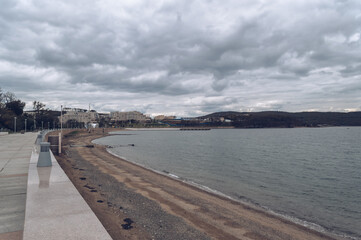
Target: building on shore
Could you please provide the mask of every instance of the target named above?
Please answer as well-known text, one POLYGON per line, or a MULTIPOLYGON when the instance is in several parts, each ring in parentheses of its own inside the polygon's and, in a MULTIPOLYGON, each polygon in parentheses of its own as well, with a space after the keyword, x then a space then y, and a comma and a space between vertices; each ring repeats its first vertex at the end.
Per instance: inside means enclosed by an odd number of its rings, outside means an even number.
POLYGON ((159 116, 155 116, 154 119, 155 121, 170 120, 176 119, 176 116, 172 116, 158 115, 159 116))
POLYGON ((112 112, 110 113, 110 117, 111 121, 115 122, 120 121, 131 121, 146 122, 148 119, 149 118, 145 115, 137 111, 125 112, 121 112, 115 111, 117 112, 112 112))
POLYGON ((98 113, 99 119, 110 119, 110 113, 98 113))
MULTIPOLYGON (((94 124, 98 123, 99 117, 98 113, 94 110, 90 110, 75 108, 63 108, 62 121, 64 125, 70 122, 81 124, 84 126, 89 126, 90 124, 94 124)), ((59 121, 60 119, 62 117, 59 117, 59 121)))

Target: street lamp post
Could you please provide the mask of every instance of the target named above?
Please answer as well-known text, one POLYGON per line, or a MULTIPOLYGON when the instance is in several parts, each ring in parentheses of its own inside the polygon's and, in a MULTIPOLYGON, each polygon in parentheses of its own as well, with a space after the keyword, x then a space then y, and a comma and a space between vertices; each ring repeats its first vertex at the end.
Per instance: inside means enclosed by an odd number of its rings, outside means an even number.
POLYGON ((25 119, 25 132, 26 134, 27 126, 27 119, 25 119))
POLYGON ((43 129, 43 121, 41 121, 42 125, 42 131, 43 129))
POLYGON ((61 104, 61 116, 60 120, 61 130, 59 136, 59 154, 61 154, 61 150, 62 140, 62 107, 63 107, 61 104))
POLYGON ((61 120, 60 118, 61 124, 61 134, 62 132, 62 104, 61 107, 61 120))
POLYGON ((16 133, 16 121, 17 117, 14 117, 14 133, 16 133))

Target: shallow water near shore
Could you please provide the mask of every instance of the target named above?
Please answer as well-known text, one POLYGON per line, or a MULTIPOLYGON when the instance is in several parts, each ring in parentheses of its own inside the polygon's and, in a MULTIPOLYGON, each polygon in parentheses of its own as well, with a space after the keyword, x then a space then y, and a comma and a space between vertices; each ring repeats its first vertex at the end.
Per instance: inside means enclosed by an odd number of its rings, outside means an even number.
POLYGON ((359 146, 361 141, 361 127, 341 127, 339 128, 308 128, 286 129, 214 129, 210 131, 128 131, 131 135, 116 135, 94 140, 95 143, 113 146, 111 152, 128 160, 159 171, 177 176, 188 181, 216 190, 233 198, 259 205, 279 214, 303 221, 303 224, 317 229, 351 237, 361 240, 361 150, 359 146))

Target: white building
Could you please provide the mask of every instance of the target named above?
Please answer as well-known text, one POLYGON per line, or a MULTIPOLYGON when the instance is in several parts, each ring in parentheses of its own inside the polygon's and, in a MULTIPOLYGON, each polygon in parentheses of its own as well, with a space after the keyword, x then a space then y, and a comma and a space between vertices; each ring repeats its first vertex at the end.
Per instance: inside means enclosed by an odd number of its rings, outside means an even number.
MULTIPOLYGON (((69 120, 73 120, 78 122, 87 125, 90 123, 97 123, 99 116, 97 112, 93 110, 89 111, 85 110, 86 109, 68 108, 64 108, 65 112, 66 111, 62 116, 62 120, 63 124, 66 124, 69 120)), ((60 116, 59 119, 61 118, 60 116)))
POLYGON ((117 112, 111 112, 110 115, 111 121, 126 121, 133 120, 137 121, 144 122, 147 120, 147 116, 137 111, 125 112, 121 112, 115 111, 117 112))
POLYGON ((155 116, 154 119, 155 121, 170 120, 176 119, 176 116, 172 116, 158 115, 159 116, 155 116))

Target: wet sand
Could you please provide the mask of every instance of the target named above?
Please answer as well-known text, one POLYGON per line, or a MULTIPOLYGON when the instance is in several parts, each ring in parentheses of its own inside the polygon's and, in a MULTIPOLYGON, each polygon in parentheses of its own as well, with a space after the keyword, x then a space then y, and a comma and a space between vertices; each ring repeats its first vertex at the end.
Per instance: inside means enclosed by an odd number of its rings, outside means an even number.
POLYGON ((62 155, 57 158, 62 167, 83 197, 98 217, 113 239, 301 239, 337 239, 322 233, 317 232, 252 206, 202 190, 186 183, 138 166, 108 153, 105 146, 96 145, 91 143, 92 140, 106 135, 108 130, 103 134, 102 129, 97 129, 90 133, 81 130, 75 134, 65 135, 62 155))

